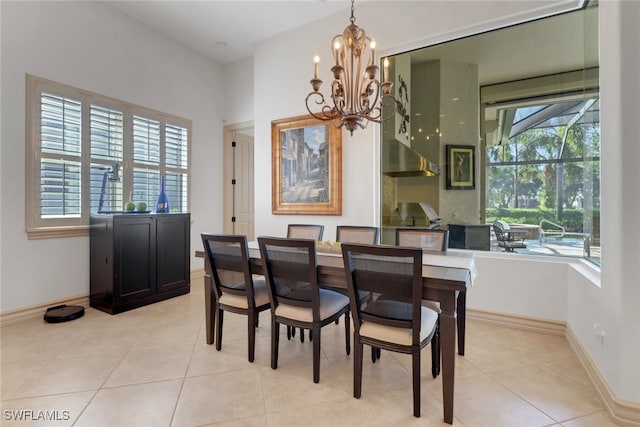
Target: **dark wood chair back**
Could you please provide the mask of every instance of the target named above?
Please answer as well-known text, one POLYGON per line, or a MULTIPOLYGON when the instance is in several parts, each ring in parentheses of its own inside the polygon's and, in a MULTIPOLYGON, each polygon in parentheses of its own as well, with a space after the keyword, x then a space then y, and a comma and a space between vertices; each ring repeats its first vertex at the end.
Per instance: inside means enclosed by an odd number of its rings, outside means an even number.
POLYGON ((419 247, 425 249, 429 249, 441 251, 445 251, 448 249, 449 235, 448 230, 439 230, 419 228, 396 228, 396 246, 413 247, 419 247))
POLYGON ((231 235, 209 234, 203 233, 201 236, 205 252, 210 264, 215 296, 218 300, 223 293, 246 296, 250 305, 254 303, 253 282, 249 264, 249 254, 247 237, 240 235, 231 235))
POLYGON ((282 302, 290 305, 313 308, 315 317, 318 313, 319 300, 318 294, 317 263, 315 245, 315 240, 307 239, 275 238, 259 237, 258 240, 267 278, 267 283, 272 305, 272 312, 282 302))
POLYGON ((321 241, 323 236, 324 225, 310 224, 289 224, 287 231, 287 238, 300 239, 311 239, 317 241, 321 241))
POLYGON ((342 226, 337 226, 336 233, 336 242, 362 244, 368 244, 372 245, 378 243, 378 239, 379 231, 378 227, 368 226, 350 226, 344 225, 342 226))
POLYGON ((405 248, 385 246, 342 244, 343 256, 355 332, 359 332, 360 325, 364 321, 400 328, 412 329, 413 344, 419 344, 419 339, 421 315, 422 277, 422 251, 415 248, 405 248), (365 291, 385 297, 376 299, 362 308, 361 301, 358 296, 358 291, 365 291))

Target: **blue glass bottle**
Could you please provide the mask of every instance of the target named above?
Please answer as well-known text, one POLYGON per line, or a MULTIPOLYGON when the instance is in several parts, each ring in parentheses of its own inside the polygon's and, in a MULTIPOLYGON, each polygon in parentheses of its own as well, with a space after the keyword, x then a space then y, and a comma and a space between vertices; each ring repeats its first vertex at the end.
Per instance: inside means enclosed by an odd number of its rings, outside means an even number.
POLYGON ((161 175, 161 187, 159 195, 157 200, 156 207, 156 213, 169 213, 169 207, 168 198, 165 191, 165 175, 161 175))

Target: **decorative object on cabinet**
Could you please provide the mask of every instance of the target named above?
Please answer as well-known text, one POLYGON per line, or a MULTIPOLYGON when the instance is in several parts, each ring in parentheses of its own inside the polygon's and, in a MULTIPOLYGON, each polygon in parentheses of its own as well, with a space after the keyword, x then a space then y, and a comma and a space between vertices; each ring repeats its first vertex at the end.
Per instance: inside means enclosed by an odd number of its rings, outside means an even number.
POLYGON ((475 189, 475 146, 453 145, 446 145, 446 189, 475 189))
POLYGON ((308 115, 272 121, 272 213, 279 214, 322 215, 342 215, 342 135, 340 129, 308 115))
POLYGON ((165 188, 166 176, 162 174, 161 179, 160 192, 157 199, 155 213, 169 213, 169 203, 168 198, 166 194, 165 188))
POLYGON ((172 214, 136 214, 91 215, 90 254, 90 303, 91 307, 113 314, 136 308, 190 292, 190 213, 176 213, 172 214))

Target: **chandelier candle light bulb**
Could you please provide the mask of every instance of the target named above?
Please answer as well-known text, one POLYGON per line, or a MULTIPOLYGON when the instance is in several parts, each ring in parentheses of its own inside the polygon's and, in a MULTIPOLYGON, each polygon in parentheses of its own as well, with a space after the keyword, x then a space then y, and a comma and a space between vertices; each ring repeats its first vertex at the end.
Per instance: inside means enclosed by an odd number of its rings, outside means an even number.
POLYGON ((314 79, 318 80, 318 66, 320 59, 321 58, 317 55, 315 55, 314 58, 314 79))
POLYGON ((385 58, 383 62, 383 67, 382 80, 385 81, 385 79, 388 74, 389 61, 388 58, 385 58))

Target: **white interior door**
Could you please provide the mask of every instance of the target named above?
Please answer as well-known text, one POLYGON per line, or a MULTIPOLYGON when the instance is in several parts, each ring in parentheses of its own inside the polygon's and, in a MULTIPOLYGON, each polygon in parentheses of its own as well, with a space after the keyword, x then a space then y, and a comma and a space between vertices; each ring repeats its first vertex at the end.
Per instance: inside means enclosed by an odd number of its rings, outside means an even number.
POLYGON ((224 178, 224 233, 246 235, 249 241, 255 240, 254 229, 254 147, 253 124, 236 126, 232 125, 225 126, 224 159, 224 166, 223 170, 224 178))

